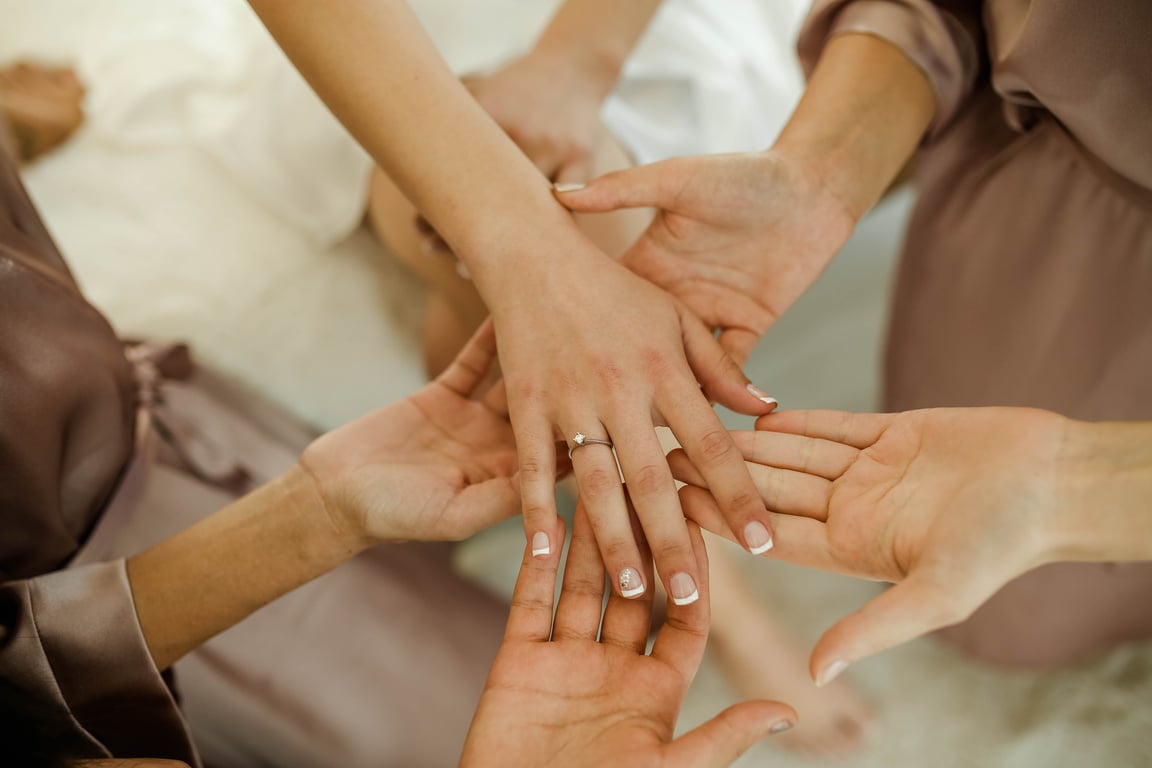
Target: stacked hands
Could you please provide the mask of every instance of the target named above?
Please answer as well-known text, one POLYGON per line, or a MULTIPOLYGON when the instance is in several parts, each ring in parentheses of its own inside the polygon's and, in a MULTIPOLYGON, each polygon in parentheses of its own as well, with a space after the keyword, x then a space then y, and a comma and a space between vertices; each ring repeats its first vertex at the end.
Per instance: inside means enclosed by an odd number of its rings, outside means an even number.
MULTIPOLYGON (((1075 475, 1065 439, 1076 423, 1043 411, 989 408, 929 410, 890 415, 860 415, 823 411, 773 413, 759 418, 755 430, 729 435, 780 538, 771 554, 788 562, 893 582, 896 586, 826 632, 812 655, 812 674, 822 684, 856 660, 963 618, 1011 578, 1041 564, 1070 555, 1068 544, 1050 533, 1055 474, 1075 475)), ((676 740, 672 737, 678 709, 701 660, 709 627, 707 559, 699 527, 735 539, 730 521, 689 451, 678 449, 667 456, 668 473, 685 483, 679 495, 690 522, 677 517, 688 539, 699 600, 683 601, 670 594, 666 620, 647 656, 653 594, 649 589, 631 600, 614 590, 602 611, 606 565, 586 501, 579 503, 559 603, 553 601, 565 525, 557 518, 546 529, 554 546, 545 553, 531 540, 525 550, 503 646, 489 676, 465 749, 464 765, 496 764, 507 754, 523 755, 522 765, 600 764, 589 755, 640 765, 726 765, 764 735, 787 730, 797 719, 791 708, 771 702, 745 702, 676 740)), ((460 539, 515 513, 519 507, 516 451, 502 384, 482 387, 496 356, 495 334, 488 322, 440 377, 414 396, 328 434, 305 451, 299 466, 313 482, 332 525, 365 547, 383 541, 460 539)), ((652 581, 652 554, 638 510, 621 494, 621 521, 635 550, 639 579, 652 581)))

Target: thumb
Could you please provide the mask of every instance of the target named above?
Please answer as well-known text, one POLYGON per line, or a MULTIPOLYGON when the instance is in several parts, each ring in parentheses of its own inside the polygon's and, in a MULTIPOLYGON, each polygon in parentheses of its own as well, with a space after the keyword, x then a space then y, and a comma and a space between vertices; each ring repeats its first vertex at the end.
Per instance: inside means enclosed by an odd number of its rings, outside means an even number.
POLYGON ((810 671, 818 687, 827 684, 853 662, 907 642, 930 632, 963 621, 982 601, 962 596, 955 587, 948 589, 934 579, 914 574, 886 591, 831 627, 817 642, 810 660, 810 671))
POLYGON ((718 768, 729 766, 750 748, 768 735, 784 732, 794 726, 797 720, 796 714, 792 708, 782 703, 763 701, 750 701, 731 706, 709 721, 675 740, 668 748, 666 765, 675 767, 718 768))
POLYGON ((665 208, 673 203, 682 184, 678 182, 680 175, 672 161, 662 161, 655 163, 605 174, 584 185, 572 183, 557 184, 553 187, 556 198, 571 211, 591 213, 605 212, 626 208, 665 208))
POLYGON ((757 416, 772 412, 777 406, 777 401, 751 383, 738 364, 713 336, 701 321, 685 307, 679 308, 685 354, 689 365, 708 398, 739 414, 757 416))

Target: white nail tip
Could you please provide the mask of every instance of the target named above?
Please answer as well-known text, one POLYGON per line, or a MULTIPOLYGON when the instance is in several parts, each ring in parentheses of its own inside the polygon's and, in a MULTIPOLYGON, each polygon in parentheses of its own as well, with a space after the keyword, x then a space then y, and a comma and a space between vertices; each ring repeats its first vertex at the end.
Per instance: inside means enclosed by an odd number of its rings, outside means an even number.
POLYGON ((582 183, 559 183, 554 185, 554 190, 561 193, 578 191, 584 189, 586 185, 582 183))
POLYGON ((767 552, 773 549, 775 543, 770 538, 767 542, 759 547, 751 548, 749 550, 752 554, 757 555, 767 552))
POLYGON ((686 597, 680 598, 673 598, 674 605, 679 606, 684 606, 689 605, 695 602, 699 599, 698 589, 686 597))
POLYGON ((850 664, 842 660, 836 660, 825 668, 816 681, 816 687, 821 688, 830 683, 842 673, 850 664))
POLYGON ((633 598, 642 595, 645 591, 645 587, 642 585, 638 587, 621 591, 621 596, 625 598, 633 598))
POLYGON ((531 554, 535 557, 542 557, 550 555, 550 547, 545 547, 538 549, 533 549, 531 554))

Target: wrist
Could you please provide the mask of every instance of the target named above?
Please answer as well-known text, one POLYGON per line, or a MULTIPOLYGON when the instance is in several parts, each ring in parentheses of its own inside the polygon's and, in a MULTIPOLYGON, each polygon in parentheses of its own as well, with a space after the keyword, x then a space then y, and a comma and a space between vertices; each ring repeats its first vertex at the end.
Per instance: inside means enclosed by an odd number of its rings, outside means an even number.
POLYGON ((1048 562, 1065 561, 1110 562, 1152 560, 1152 469, 1152 423, 1091 423, 1068 420, 1058 474, 1060 487, 1049 532, 1048 562))
POLYGON ((308 539, 312 541, 316 552, 310 553, 321 560, 346 559, 381 542, 369 531, 366 515, 353 504, 349 503, 304 462, 299 463, 275 481, 281 498, 291 514, 298 516, 309 530, 308 539))

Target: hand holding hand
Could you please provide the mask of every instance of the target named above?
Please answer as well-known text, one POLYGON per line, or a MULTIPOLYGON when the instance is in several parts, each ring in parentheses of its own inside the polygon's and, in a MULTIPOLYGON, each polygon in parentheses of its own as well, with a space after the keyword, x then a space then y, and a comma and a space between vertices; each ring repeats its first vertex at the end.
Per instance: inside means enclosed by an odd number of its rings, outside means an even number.
POLYGON ((720 344, 741 364, 764 332, 816 280, 853 231, 856 218, 830 194, 806 166, 783 152, 768 152, 678 158, 603 175, 580 190, 556 192, 559 200, 572 211, 590 213, 638 207, 654 207, 659 210, 647 232, 623 257, 624 265, 679 298, 710 327, 721 330, 720 344))
MULTIPOLYGON (((683 699, 701 661, 709 626, 707 557, 698 527, 691 527, 691 547, 703 577, 700 601, 683 607, 669 601, 667 620, 657 635, 651 655, 645 655, 652 604, 651 591, 639 600, 626 600, 613 592, 602 609, 605 572, 585 509, 578 511, 554 623, 553 607, 560 548, 545 558, 536 558, 527 548, 516 587, 504 642, 491 670, 465 746, 461 766, 590 766, 726 766, 766 735, 788 729, 795 721, 795 713, 786 705, 769 702, 746 702, 733 706, 695 730, 673 740, 674 727, 683 699)), ((650 579, 652 566, 645 550, 646 571, 650 579)), ((557 524, 557 540, 563 539, 562 523, 557 524)))
POLYGON ((519 512, 519 493, 514 477, 517 466, 516 449, 501 386, 477 399, 477 391, 496 358, 496 341, 491 323, 486 323, 443 374, 411 397, 385 407, 318 438, 303 454, 299 464, 313 479, 328 513, 338 527, 359 532, 374 541, 427 540, 459 540, 519 512))
MULTIPOLYGON (((837 675, 847 664, 966 618, 1008 581, 1051 559, 1050 521, 1059 505, 1055 479, 1064 475, 1065 434, 1070 421, 1053 413, 1023 408, 925 409, 897 414, 855 414, 826 411, 787 411, 759 419, 756 431, 734 434, 780 532, 780 545, 772 554, 789 562, 897 584, 827 631, 813 650, 811 668, 819 684, 837 675)), ((723 528, 722 519, 685 456, 670 456, 677 478, 692 484, 681 491, 686 513, 706 528, 723 528)))

